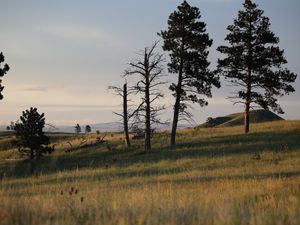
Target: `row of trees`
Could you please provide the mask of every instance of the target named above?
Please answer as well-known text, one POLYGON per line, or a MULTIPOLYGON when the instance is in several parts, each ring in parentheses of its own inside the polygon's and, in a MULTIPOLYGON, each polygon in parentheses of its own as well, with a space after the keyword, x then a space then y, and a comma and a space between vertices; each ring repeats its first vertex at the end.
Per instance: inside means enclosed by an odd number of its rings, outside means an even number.
MULTIPOLYGON (((224 54, 224 58, 218 60, 218 66, 214 71, 209 68, 210 64, 208 60, 209 48, 213 42, 206 31, 206 25, 201 19, 201 13, 197 7, 192 7, 185 0, 169 17, 167 30, 157 33, 163 40, 163 50, 169 53, 168 70, 170 74, 176 75, 177 82, 171 84, 170 88, 175 99, 170 146, 175 147, 178 121, 191 119, 192 115, 189 111, 190 103, 196 103, 203 107, 209 104, 204 97, 212 97, 211 91, 213 87, 220 87, 220 75, 224 76, 232 85, 239 88, 235 95, 230 97, 237 103, 245 105, 245 133, 249 132, 249 111, 252 106, 259 106, 265 109, 271 109, 279 113, 284 113, 277 101, 277 97, 294 92, 292 84, 298 76, 282 66, 288 62, 284 56, 284 51, 278 47, 279 39, 270 29, 270 23, 262 10, 258 9, 257 5, 250 0, 245 0, 244 9, 240 11, 237 18, 227 29, 229 33, 225 39, 230 44, 226 46, 220 46, 217 50, 224 54)), ((159 103, 163 95, 161 91, 164 84, 164 55, 157 52, 158 41, 150 47, 146 47, 139 53, 139 57, 131 62, 123 77, 128 79, 132 76, 137 82, 132 85, 125 84, 121 87, 109 87, 123 98, 123 113, 115 113, 123 118, 126 145, 130 146, 129 132, 130 124, 137 126, 142 124, 145 132, 145 151, 151 151, 152 123, 162 123, 158 116, 165 107, 159 103), (129 105, 131 95, 141 95, 141 102, 133 109, 129 105)), ((31 160, 38 157, 45 152, 51 153, 55 148, 49 147, 49 138, 45 136, 43 129, 45 125, 44 114, 39 114, 36 108, 32 108, 23 112, 19 122, 13 125, 20 145, 25 148, 19 150, 29 154, 31 160)), ((10 70, 8 65, 1 66, 4 61, 4 56, 0 52, 0 78, 1 78, 10 70)), ((3 88, 1 79, 0 80, 0 99, 4 98, 2 94, 3 88)), ((81 129, 78 123, 75 129, 79 134, 81 129)), ((86 132, 91 131, 90 127, 86 127, 86 132)))
MULTIPOLYGON (((245 108, 245 117, 244 121, 245 133, 249 133, 249 112, 252 107, 261 107, 265 109, 271 109, 278 113, 284 113, 277 101, 278 97, 294 92, 292 84, 298 76, 282 66, 288 62, 284 56, 284 51, 278 47, 279 39, 270 29, 270 21, 264 14, 263 10, 259 9, 257 5, 250 0, 245 0, 243 10, 239 11, 238 15, 233 24, 227 27, 228 33, 225 39, 229 45, 221 46, 216 49, 225 57, 218 60, 218 67, 214 70, 210 70, 210 62, 208 61, 209 49, 213 42, 206 30, 206 25, 201 19, 201 14, 199 8, 190 6, 185 0, 169 17, 167 30, 157 33, 163 40, 162 49, 169 53, 168 72, 177 77, 177 82, 170 84, 170 89, 175 99, 173 107, 173 116, 170 147, 175 147, 178 121, 191 119, 192 115, 188 110, 194 102, 202 107, 209 105, 205 97, 212 97, 212 87, 220 88, 220 74, 236 88, 234 95, 229 97, 236 104, 243 104, 245 108)), ((123 98, 123 113, 116 113, 123 119, 126 144, 130 147, 129 132, 129 120, 133 124, 142 123, 145 131, 145 151, 151 151, 151 123, 159 123, 158 114, 165 107, 155 103, 164 96, 161 92, 163 73, 164 56, 156 52, 157 42, 152 46, 144 49, 139 55, 139 59, 129 63, 129 68, 125 72, 123 77, 135 76, 138 82, 129 87, 126 81, 123 87, 109 87, 123 98), (129 95, 140 95, 142 100, 134 110, 128 109, 129 95)))

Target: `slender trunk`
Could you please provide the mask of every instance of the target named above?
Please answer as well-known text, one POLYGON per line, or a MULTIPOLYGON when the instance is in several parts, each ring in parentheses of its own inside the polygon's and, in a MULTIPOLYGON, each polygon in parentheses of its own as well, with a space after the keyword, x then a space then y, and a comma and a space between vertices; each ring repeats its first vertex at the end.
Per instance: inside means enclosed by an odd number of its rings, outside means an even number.
POLYGON ((249 133, 250 127, 250 112, 251 94, 251 75, 252 77, 251 65, 249 65, 248 68, 247 88, 247 92, 245 104, 244 121, 244 130, 245 134, 249 133))
POLYGON ((182 88, 183 70, 183 58, 181 58, 178 81, 176 89, 176 100, 174 106, 174 111, 172 127, 171 138, 171 148, 174 148, 176 144, 176 136, 178 123, 179 117, 180 105, 180 101, 182 92, 182 88))
POLYGON ((145 99, 146 109, 145 128, 145 151, 147 152, 151 151, 151 117, 150 98, 150 85, 148 67, 148 60, 146 52, 145 53, 145 59, 146 71, 145 76, 146 74, 145 84, 146 82, 145 89, 145 99))
POLYGON ((248 100, 245 105, 244 120, 244 130, 246 134, 249 133, 250 123, 250 117, 249 113, 250 109, 250 103, 248 100))
MULTIPOLYGON (((245 134, 249 133, 250 127, 250 116, 249 111, 250 113, 251 94, 252 74, 252 48, 251 39, 249 39, 248 42, 248 71, 247 84, 246 82, 247 88, 247 92, 245 104, 244 123, 244 130, 245 134)), ((252 37, 252 24, 250 21, 249 32, 249 36, 252 37)))
POLYGON ((128 130, 128 113, 127 109, 128 109, 127 88, 127 84, 125 83, 123 87, 123 119, 125 142, 126 148, 130 147, 129 128, 128 130))
POLYGON ((35 170, 34 154, 34 150, 32 149, 30 149, 30 174, 33 175, 35 170))
MULTIPOLYGON (((176 91, 177 92, 176 97, 176 99, 174 107, 174 111, 172 127, 171 138, 171 147, 174 148, 176 144, 176 137, 178 122, 179 117, 180 103, 180 94, 176 91)), ((178 84, 179 86, 179 81, 178 84)))
POLYGON ((244 130, 245 134, 249 133, 250 127, 250 111, 251 95, 251 69, 249 65, 248 71, 247 88, 247 94, 245 104, 244 121, 244 130))

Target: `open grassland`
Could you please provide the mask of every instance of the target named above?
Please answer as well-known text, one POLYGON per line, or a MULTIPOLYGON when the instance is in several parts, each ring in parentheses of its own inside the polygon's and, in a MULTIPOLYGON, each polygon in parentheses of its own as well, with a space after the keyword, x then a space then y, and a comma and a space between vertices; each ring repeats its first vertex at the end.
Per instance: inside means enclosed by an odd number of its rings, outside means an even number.
MULTIPOLYGON (((80 143, 82 138, 64 134, 51 135, 56 145, 57 151, 51 155, 42 158, 37 166, 38 173, 31 177, 29 173, 29 161, 18 160, 18 155, 13 147, 9 148, 9 135, 0 136, 0 192, 0 225, 45 224, 77 225, 86 224, 121 224, 125 225, 140 224, 176 224, 180 225, 207 224, 300 224, 300 121, 280 121, 253 125, 250 135, 244 135, 242 127, 192 129, 180 131, 178 137, 178 146, 175 151, 168 148, 169 134, 164 132, 156 134, 153 141, 153 153, 142 155, 143 141, 135 141, 130 150, 123 150, 121 134, 107 134, 109 143, 99 147, 89 147, 68 153, 64 152, 71 146, 80 143)), ((96 139, 96 134, 86 136, 87 143, 96 139)))

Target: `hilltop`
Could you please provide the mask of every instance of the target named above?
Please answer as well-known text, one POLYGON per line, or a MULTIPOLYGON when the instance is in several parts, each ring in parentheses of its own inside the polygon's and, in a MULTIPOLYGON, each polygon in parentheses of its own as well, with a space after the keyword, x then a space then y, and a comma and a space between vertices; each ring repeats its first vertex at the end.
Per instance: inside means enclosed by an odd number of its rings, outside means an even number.
MULTIPOLYGON (((216 127, 224 127, 239 126, 244 124, 244 114, 242 111, 241 113, 237 113, 228 115, 221 117, 212 118, 208 118, 206 122, 198 126, 199 128, 216 127)), ((267 110, 259 109, 261 110, 254 110, 250 111, 250 123, 257 123, 268 122, 284 120, 284 119, 272 112, 267 110)))

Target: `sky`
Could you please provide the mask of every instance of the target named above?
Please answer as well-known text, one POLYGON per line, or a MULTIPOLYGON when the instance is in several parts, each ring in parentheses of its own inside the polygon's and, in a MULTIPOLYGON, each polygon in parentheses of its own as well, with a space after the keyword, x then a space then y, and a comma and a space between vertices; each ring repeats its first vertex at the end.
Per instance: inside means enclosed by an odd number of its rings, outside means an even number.
MULTIPOLYGON (((121 110, 121 100, 108 91, 107 87, 111 85, 120 85, 123 81, 120 76, 138 51, 158 40, 157 32, 166 29, 168 17, 182 1, 175 0, 38 0, 0 0, 0 52, 3 52, 11 69, 3 78, 4 92, 4 98, 0 103, 0 124, 5 125, 12 121, 16 121, 24 110, 32 106, 45 113, 47 122, 57 125, 89 124, 118 121, 118 117, 111 112, 121 110)), ((295 73, 300 74, 299 54, 300 50, 300 0, 255 0, 271 20, 271 29, 280 39, 280 47, 285 50, 285 55, 288 61, 287 67, 295 73)), ((211 69, 215 68, 217 60, 221 56, 215 49, 220 45, 225 44, 226 27, 232 23, 238 12, 242 7, 243 0, 189 0, 190 5, 199 7, 202 14, 202 18, 207 24, 207 30, 214 42, 210 50, 211 69)), ((209 99, 209 106, 202 108, 195 105, 193 111, 195 123, 199 123, 205 121, 207 117, 213 117, 243 111, 241 107, 235 106, 226 98, 234 90, 222 81, 222 89, 213 89, 213 98, 209 99)), ((285 111, 284 119, 300 119, 300 77, 294 84, 296 92, 280 99, 280 103, 285 111)), ((162 101, 168 109, 165 113, 164 118, 171 119, 171 110, 174 99, 165 84, 165 97, 162 101)), ((166 80, 171 81, 175 75, 167 75, 166 80)))

